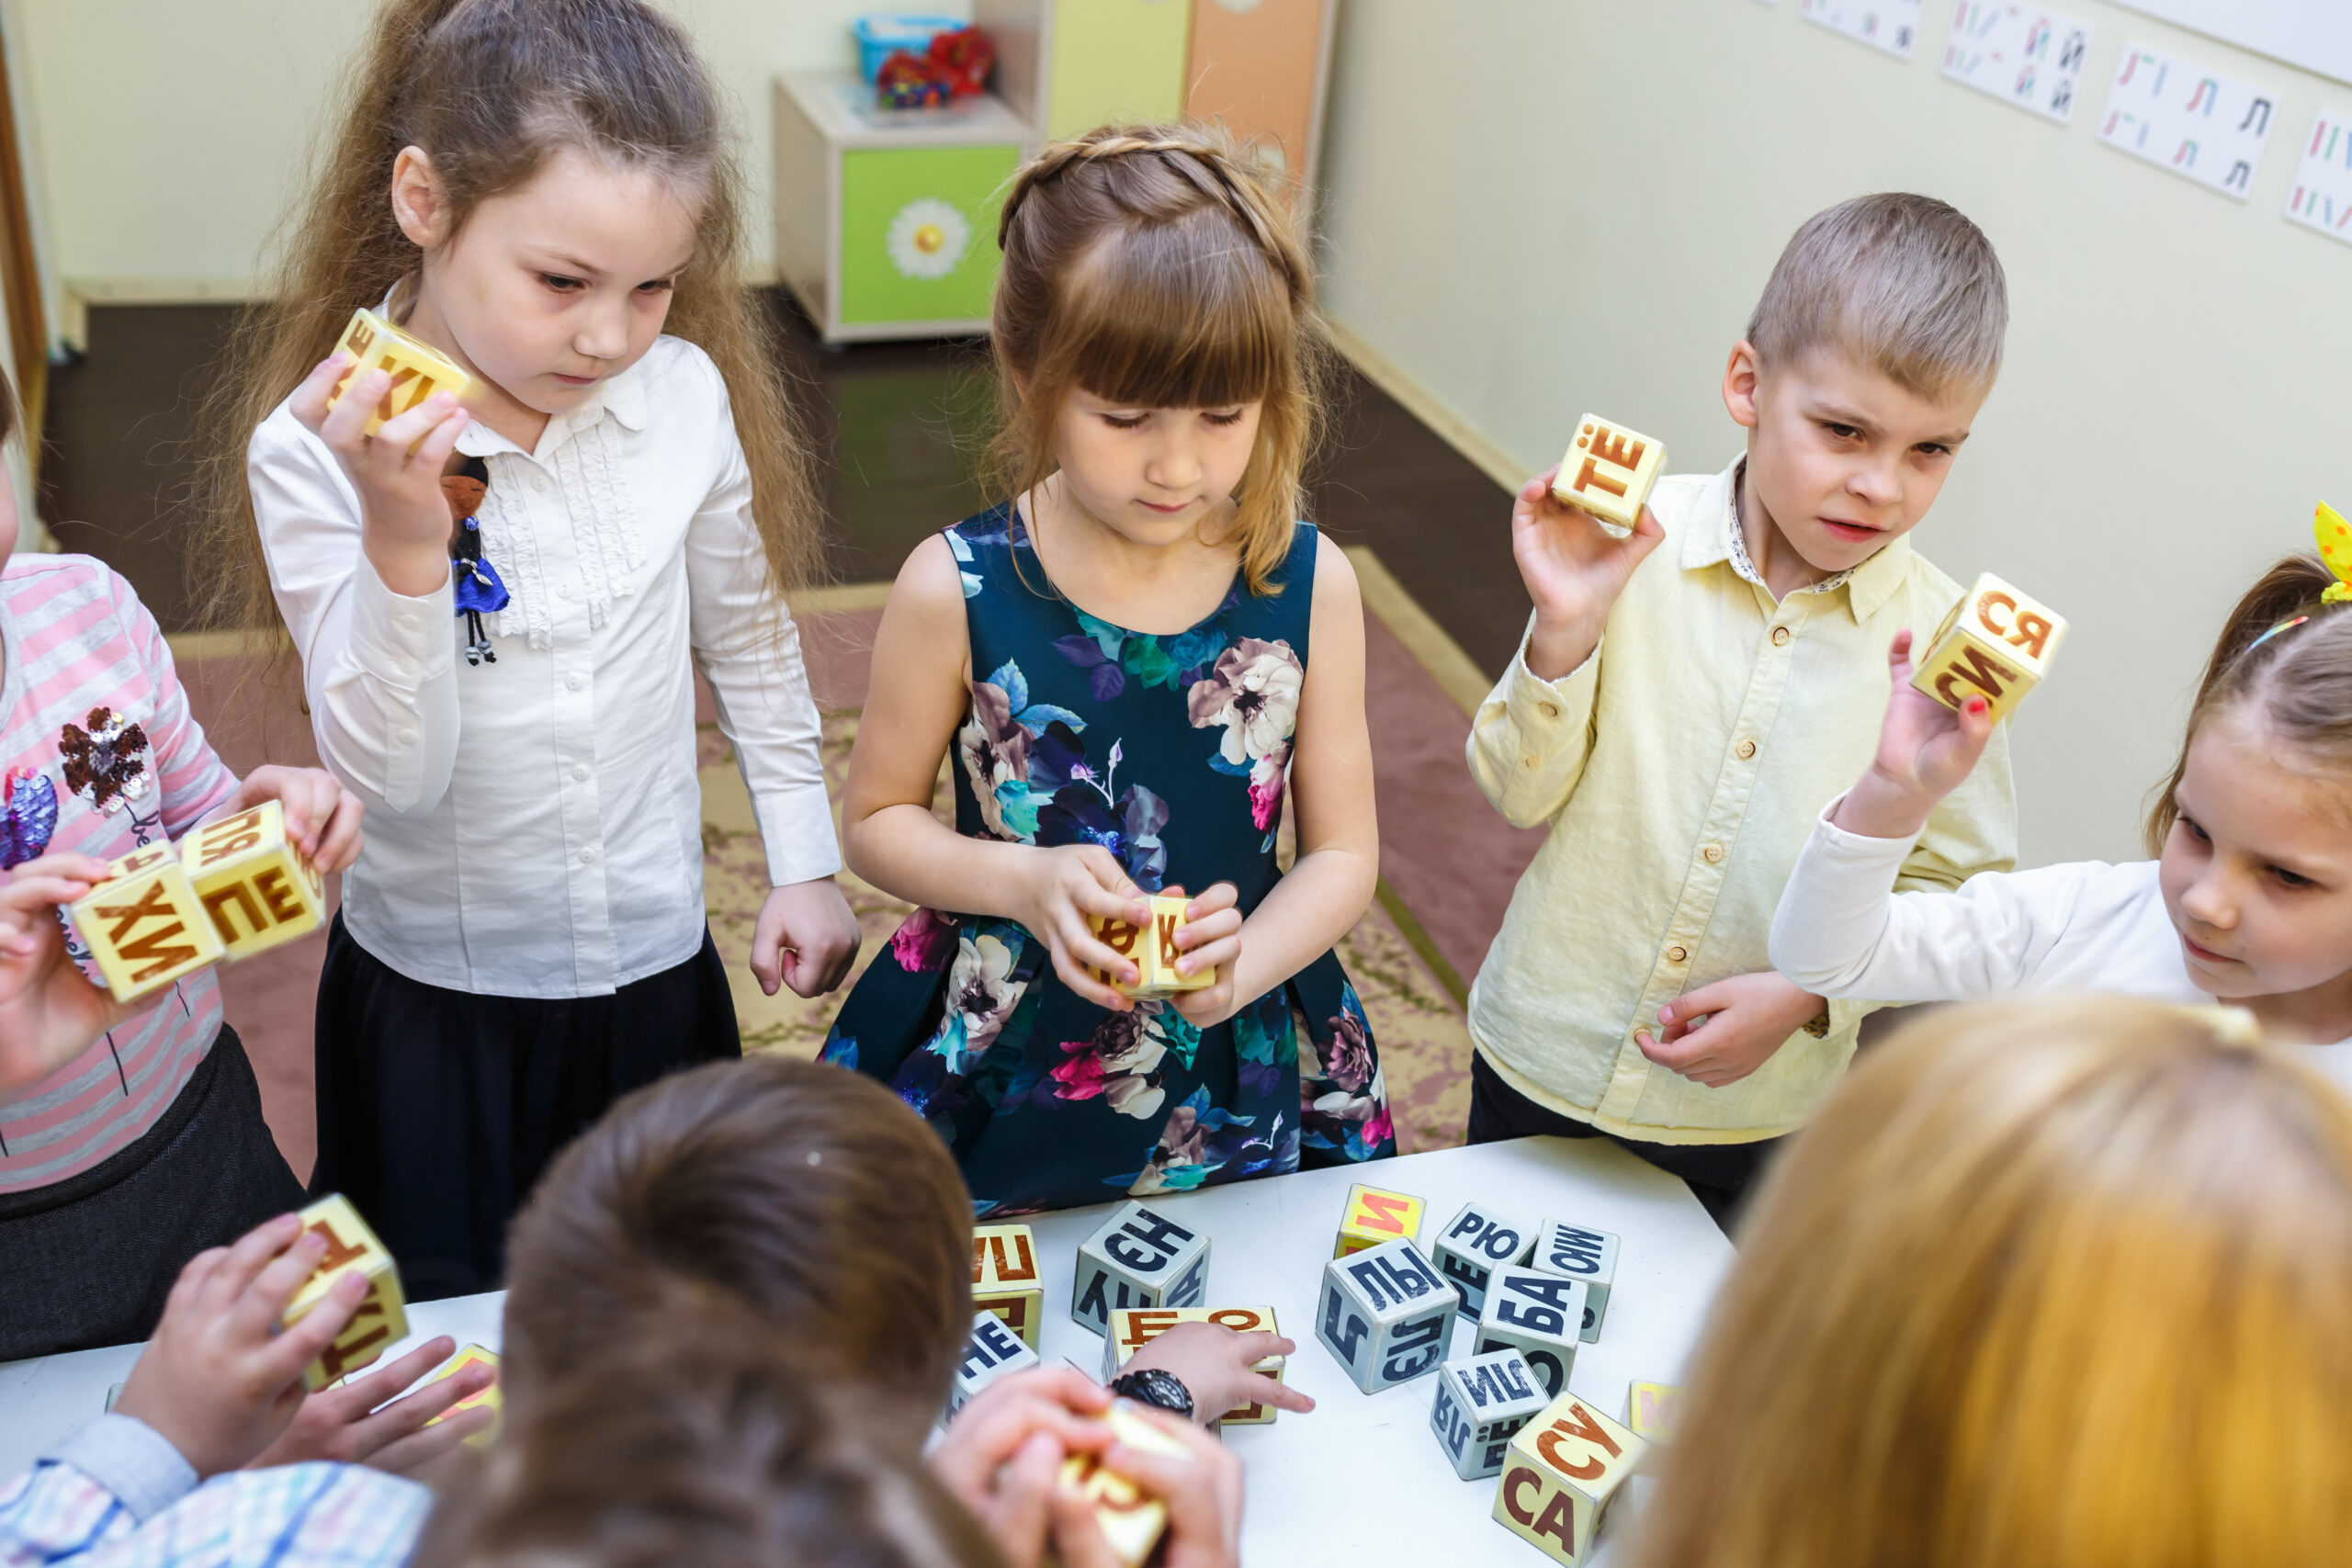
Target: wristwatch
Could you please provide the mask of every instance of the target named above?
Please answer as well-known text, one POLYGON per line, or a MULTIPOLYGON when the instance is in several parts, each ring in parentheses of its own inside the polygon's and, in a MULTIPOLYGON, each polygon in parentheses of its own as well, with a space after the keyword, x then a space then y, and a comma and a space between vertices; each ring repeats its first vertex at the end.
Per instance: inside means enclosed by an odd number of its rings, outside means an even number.
POLYGON ((1189 1420, 1195 1416, 1194 1402, 1185 1384, 1173 1373, 1155 1367, 1127 1371, 1113 1380, 1108 1386, 1111 1392, 1137 1403, 1169 1411, 1189 1420))

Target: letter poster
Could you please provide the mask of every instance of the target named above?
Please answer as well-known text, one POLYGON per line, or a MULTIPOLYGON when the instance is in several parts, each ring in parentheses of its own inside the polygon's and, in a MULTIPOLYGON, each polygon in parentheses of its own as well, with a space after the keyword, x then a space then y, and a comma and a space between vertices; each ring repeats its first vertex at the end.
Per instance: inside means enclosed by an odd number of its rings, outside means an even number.
POLYGON ((2032 6, 1993 0, 1958 0, 1942 62, 1943 75, 2061 124, 2068 123, 2081 86, 2093 30, 2090 24, 2032 6))
POLYGON ((2126 41, 2097 134, 2109 146, 2167 169, 2242 201, 2247 198, 2268 136, 2278 97, 2272 91, 2212 72, 2193 62, 2158 53, 2135 41, 2126 41))
POLYGON ((1926 0, 1801 0, 1801 15, 1809 20, 1905 60, 1911 59, 1923 17, 1926 0))
POLYGON ((2317 115, 2304 145, 2285 213, 2289 220, 2352 244, 2352 118, 2324 110, 2317 115))

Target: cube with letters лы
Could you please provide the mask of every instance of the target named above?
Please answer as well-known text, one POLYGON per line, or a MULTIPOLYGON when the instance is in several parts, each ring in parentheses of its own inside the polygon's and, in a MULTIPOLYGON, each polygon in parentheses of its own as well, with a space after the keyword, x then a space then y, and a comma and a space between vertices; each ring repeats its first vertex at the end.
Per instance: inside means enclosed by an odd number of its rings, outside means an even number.
MULTIPOLYGON (((1210 1322, 1239 1333, 1279 1331, 1273 1308, 1268 1307, 1116 1309, 1111 1314, 1105 1342, 1102 1379, 1108 1383, 1141 1348, 1181 1322, 1210 1322)), ((1279 1413, 1274 1406, 1255 1403, 1224 1414, 1220 1424, 1273 1424, 1279 1413)), ((1279 1382, 1283 1380, 1287 1358, 1271 1354, 1251 1364, 1251 1371, 1279 1382)))
POLYGON ((1182 992, 1206 988, 1216 982, 1215 969, 1203 967, 1189 975, 1180 974, 1176 965, 1183 954, 1174 941, 1186 923, 1184 913, 1191 901, 1187 896, 1156 895, 1149 897, 1150 927, 1145 931, 1125 921, 1105 916, 1089 917, 1093 933, 1109 947, 1136 964, 1139 978, 1132 985, 1101 976, 1125 996, 1140 1000, 1161 998, 1182 992))
POLYGON ((314 1270, 295 1293, 280 1321, 289 1327, 320 1303, 343 1274, 356 1270, 369 1279, 369 1289, 349 1323, 305 1372, 306 1388, 315 1391, 372 1363, 392 1344, 407 1336, 403 1297, 394 1260, 346 1199, 336 1193, 313 1203, 299 1212, 305 1230, 322 1235, 327 1247, 314 1270))
MULTIPOLYGON (((1073 1454, 1063 1461, 1058 1482, 1065 1490, 1075 1490, 1092 1503, 1097 1523, 1116 1561, 1125 1568, 1136 1568, 1148 1558, 1164 1532, 1167 1516, 1164 1504, 1091 1454, 1073 1454)), ((1126 1401, 1115 1401, 1104 1416, 1117 1442, 1138 1450, 1190 1462, 1192 1455, 1180 1442, 1147 1420, 1126 1401)))
POLYGON ((975 1314, 965 1353, 957 1366, 950 1392, 949 1411, 954 1413, 998 1379, 1041 1364, 1037 1352, 1019 1338, 996 1314, 982 1309, 975 1314))
POLYGON ((1628 1397, 1628 1425, 1635 1434, 1647 1441, 1663 1447, 1672 1439, 1681 1411, 1685 1392, 1681 1387, 1652 1382, 1634 1381, 1630 1383, 1628 1397))
POLYGON ((273 798, 232 816, 198 827, 181 842, 181 855, 189 883, 232 961, 243 959, 319 929, 325 921, 326 905, 322 876, 288 839, 282 803, 273 798))
POLYGON ((1644 1454, 1644 1440, 1573 1393, 1562 1393, 1511 1438, 1505 1456, 1493 1517, 1561 1563, 1574 1565, 1587 1562, 1602 1521, 1644 1454))
POLYGON ((1371 1394, 1425 1374, 1443 1359, 1460 1298, 1412 1243, 1402 1238, 1326 1262, 1317 1324, 1317 1337, 1362 1391, 1371 1394))
POLYGON ((1431 1416, 1432 1430, 1462 1480, 1480 1480, 1499 1472, 1510 1439, 1548 1403, 1528 1363, 1515 1349, 1504 1348, 1441 1366, 1431 1416))
POLYGON ((220 959, 226 951, 187 876, 179 853, 168 843, 142 847, 110 863, 103 879, 68 908, 74 923, 96 963, 108 990, 118 1001, 132 1001, 220 959))
POLYGON ((972 1294, 974 1306, 995 1314, 1033 1350, 1037 1348, 1043 1301, 1042 1278, 1032 1231, 1025 1224, 975 1227, 972 1294))
POLYGON ((1475 1352, 1481 1355, 1503 1348, 1516 1348, 1525 1357, 1549 1399, 1565 1392, 1573 1366, 1588 1298, 1585 1283, 1540 1270, 1512 1266, 1493 1270, 1477 1325, 1475 1352))
POLYGON ((1581 420, 1554 478, 1552 491, 1557 500, 1589 513, 1621 536, 1633 529, 1663 467, 1666 450, 1661 443, 1589 412, 1581 420))
POLYGON ((1461 1294, 1463 1314, 1475 1320, 1483 1307, 1488 1277, 1494 1268, 1517 1263, 1524 1258, 1530 1245, 1530 1234, 1523 1227, 1498 1217, 1492 1211, 1474 1202, 1464 1205, 1439 1235, 1432 1250, 1432 1262, 1461 1294))
MULTIPOLYGON (((468 1448, 485 1448, 496 1438, 503 1416, 502 1385, 495 1378, 488 1387, 460 1401, 425 1424, 430 1427, 469 1410, 486 1407, 493 1414, 491 1425, 463 1439, 468 1448)), ((439 1382, 476 1366, 485 1366, 495 1375, 501 1363, 497 1354, 478 1344, 469 1344, 426 1381, 431 1383, 439 1382)))
POLYGON ((1381 1190, 1359 1183, 1350 1188, 1332 1256, 1337 1258, 1398 1238, 1417 1243, 1419 1228, 1425 1206, 1422 1200, 1413 1196, 1381 1190))
POLYGON ((363 308, 354 314, 336 347, 353 355, 355 362, 330 390, 326 406, 332 410, 358 380, 378 368, 389 372, 392 379, 365 423, 363 434, 373 435, 384 423, 419 405, 439 391, 462 399, 470 388, 470 376, 440 351, 423 342, 377 311, 363 308))
POLYGON ((2044 678, 2064 636, 2066 622, 2053 612, 1988 572, 1953 607, 1922 652, 1915 647, 1914 689, 1957 711, 1971 696, 1984 696, 1995 722, 2008 717, 2023 696, 2044 678))
POLYGON ((1121 1308, 1200 1306, 1206 1301, 1210 1239, 1136 1201, 1124 1204, 1079 1247, 1071 1318, 1101 1334, 1107 1332, 1109 1313, 1121 1308))
POLYGON ((1546 1221, 1538 1230, 1533 1248, 1527 1260, 1529 1267, 1581 1281, 1589 1287, 1581 1327, 1581 1338, 1588 1342, 1599 1339, 1605 1316, 1620 1247, 1620 1239, 1616 1235, 1556 1221, 1546 1221))

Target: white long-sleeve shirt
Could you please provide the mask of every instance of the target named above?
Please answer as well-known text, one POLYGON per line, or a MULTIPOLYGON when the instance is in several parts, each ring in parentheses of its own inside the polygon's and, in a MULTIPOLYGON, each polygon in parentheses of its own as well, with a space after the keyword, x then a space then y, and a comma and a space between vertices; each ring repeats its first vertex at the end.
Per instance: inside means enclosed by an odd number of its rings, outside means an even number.
POLYGON ((704 671, 755 808, 774 885, 828 876, 841 866, 820 760, 820 727, 790 617, 765 596, 749 471, 717 367, 694 344, 662 336, 642 359, 549 423, 529 453, 477 422, 458 442, 492 472, 480 518, 486 553, 514 597, 491 621, 497 662, 467 666, 451 585, 419 599, 392 593, 362 553, 358 499, 329 449, 281 404, 252 437, 247 468, 277 602, 296 643, 321 756, 369 806, 365 851, 344 882, 344 919, 365 949, 413 980, 479 994, 553 998, 603 994, 689 959, 705 934, 692 672, 704 671))

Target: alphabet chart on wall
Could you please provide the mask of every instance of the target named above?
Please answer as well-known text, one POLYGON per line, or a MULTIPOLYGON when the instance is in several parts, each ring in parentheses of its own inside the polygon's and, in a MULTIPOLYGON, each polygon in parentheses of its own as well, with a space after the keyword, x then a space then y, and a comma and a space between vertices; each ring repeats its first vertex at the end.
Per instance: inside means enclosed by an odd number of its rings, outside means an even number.
POLYGON ((2276 93, 2211 71, 2193 62, 2162 54, 2129 40, 2120 54, 2098 134, 2109 146, 2154 164, 2243 201, 2247 197, 2265 148, 2277 102, 2276 93))
POLYGON ((1943 56, 1942 72, 1947 77, 2063 124, 2068 123, 2086 65, 2092 33, 2091 25, 2033 6, 1990 0, 1958 0, 1943 56))
POLYGON ((1907 61, 1912 57, 1924 11, 1925 0, 1801 0, 1801 15, 1809 20, 1907 61))
POLYGON ((2322 109, 2317 115, 2303 148, 2285 213, 2287 219, 2352 244, 2352 118, 2322 109))

